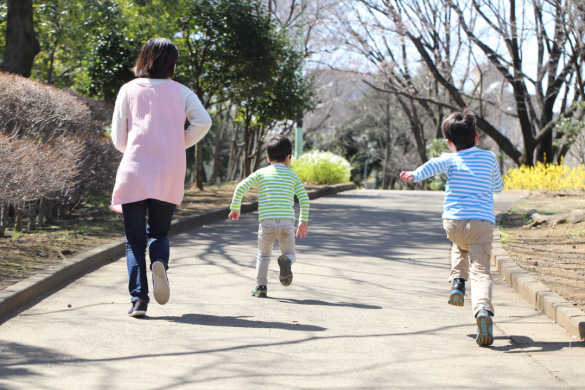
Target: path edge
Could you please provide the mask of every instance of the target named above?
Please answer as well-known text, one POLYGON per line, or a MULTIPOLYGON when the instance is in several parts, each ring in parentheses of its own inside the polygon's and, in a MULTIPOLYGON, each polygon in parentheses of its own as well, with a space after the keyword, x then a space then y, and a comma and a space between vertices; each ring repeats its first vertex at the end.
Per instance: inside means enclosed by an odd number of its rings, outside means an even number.
POLYGON ((500 231, 500 222, 509 210, 504 210, 496 216, 496 224, 493 234, 493 243, 491 259, 492 272, 498 272, 502 281, 509 287, 516 292, 517 295, 530 304, 537 310, 545 314, 555 323, 559 325, 576 337, 581 341, 585 340, 585 313, 539 281, 527 271, 520 267, 511 257, 502 245, 500 231))
MULTIPOLYGON (((0 323, 4 322, 7 317, 14 315, 18 311, 37 299, 49 294, 63 287, 74 280, 86 274, 123 256, 125 252, 125 241, 118 241, 97 247, 91 250, 67 259, 59 264, 50 267, 30 277, 12 285, 0 291, 0 323)), ((199 214, 178 219, 172 223, 169 236, 174 236, 196 227, 226 219, 229 212, 229 207, 224 207, 199 214)), ((310 199, 314 199, 355 189, 355 185, 350 183, 323 187, 316 190, 306 191, 310 199)), ((241 213, 252 212, 258 210, 258 201, 242 203, 241 213)))

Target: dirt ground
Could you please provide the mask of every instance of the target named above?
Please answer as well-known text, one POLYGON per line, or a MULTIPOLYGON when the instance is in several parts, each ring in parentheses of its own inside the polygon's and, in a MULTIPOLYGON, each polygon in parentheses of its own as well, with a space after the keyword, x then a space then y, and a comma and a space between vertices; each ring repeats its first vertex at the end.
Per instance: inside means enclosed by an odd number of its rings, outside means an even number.
POLYGON ((585 195, 564 195, 532 194, 507 214, 502 221, 500 230, 503 247, 517 263, 521 267, 529 272, 538 280, 576 306, 585 311, 585 222, 570 224, 559 224, 554 227, 547 225, 542 225, 535 227, 530 227, 531 222, 526 213, 531 209, 537 210, 539 214, 548 215, 567 212, 577 209, 585 209, 585 195))
MULTIPOLYGON (((31 276, 38 272, 58 263, 69 257, 79 254, 110 242, 124 239, 123 220, 121 214, 115 213, 109 209, 109 197, 105 196, 101 198, 95 198, 78 209, 65 221, 55 221, 55 224, 32 231, 25 230, 17 233, 8 229, 4 238, 0 238, 0 290, 31 276)), ((175 213, 175 219, 229 206, 237 183, 221 185, 205 186, 204 191, 193 188, 186 189, 184 199, 182 204, 175 213)), ((243 202, 249 202, 257 199, 257 190, 253 189, 244 196, 243 202)), ((323 186, 305 184, 307 190, 319 188, 323 186)))

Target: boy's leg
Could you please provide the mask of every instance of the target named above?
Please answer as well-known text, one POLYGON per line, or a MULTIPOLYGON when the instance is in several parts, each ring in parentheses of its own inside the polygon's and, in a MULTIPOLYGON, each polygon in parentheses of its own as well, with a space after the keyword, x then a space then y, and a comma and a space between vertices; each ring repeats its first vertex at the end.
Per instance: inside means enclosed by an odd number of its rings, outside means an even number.
POLYGON ((449 282, 451 282, 455 279, 469 280, 469 276, 470 260, 469 251, 465 249, 457 244, 453 243, 451 250, 451 270, 449 278, 449 282))
POLYGON ((296 260, 295 243, 294 220, 280 220, 278 224, 279 228, 278 227, 277 237, 279 244, 281 255, 278 259, 280 270, 280 274, 279 278, 282 285, 288 286, 292 283, 293 277, 291 266, 296 260))
POLYGON ((443 224, 449 238, 452 242, 452 247, 450 256, 451 260, 451 269, 449 281, 453 282, 450 293, 448 304, 456 306, 464 306, 465 286, 465 282, 469 276, 469 252, 466 248, 465 233, 465 221, 455 220, 451 220, 445 219, 443 224))
POLYGON ((148 282, 146 268, 146 248, 147 242, 145 233, 146 229, 146 210, 147 206, 146 201, 139 201, 122 205, 125 232, 126 236, 126 255, 129 280, 128 288, 131 296, 131 302, 142 301, 149 303, 148 288, 148 282))
POLYGON ((451 270, 449 278, 449 282, 451 282, 455 279, 469 280, 469 269, 470 265, 469 252, 466 248, 464 235, 465 233, 465 223, 468 221, 452 220, 446 219, 442 222, 448 237, 453 244, 452 245, 450 257, 451 263, 451 270))
POLYGON ((477 316, 481 309, 486 310, 490 315, 494 315, 494 309, 492 303, 492 278, 490 270, 490 266, 493 236, 493 229, 494 225, 491 222, 478 220, 470 220, 470 232, 473 237, 473 243, 469 244, 470 249, 471 271, 471 294, 474 313, 477 316))
POLYGON ((258 236, 258 252, 256 270, 256 286, 267 286, 267 279, 268 269, 271 259, 272 248, 276 237, 276 229, 274 220, 264 220, 260 222, 258 236))
POLYGON ((465 281, 468 280, 469 266, 469 252, 453 242, 451 253, 451 272, 449 280, 452 284, 448 304, 460 307, 464 306, 466 288, 465 287, 465 281))

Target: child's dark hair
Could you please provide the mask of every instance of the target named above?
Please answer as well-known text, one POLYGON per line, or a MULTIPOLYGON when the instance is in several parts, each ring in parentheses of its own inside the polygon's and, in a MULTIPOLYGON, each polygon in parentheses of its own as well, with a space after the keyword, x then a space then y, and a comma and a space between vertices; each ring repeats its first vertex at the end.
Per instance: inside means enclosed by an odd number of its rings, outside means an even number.
POLYGON ((477 132, 476 127, 476 117, 474 112, 467 107, 460 112, 454 112, 445 119, 442 124, 442 132, 446 139, 452 142, 458 151, 468 149, 475 146, 475 140, 477 132))
POLYGON ((268 140, 267 145, 267 151, 268 157, 271 162, 284 162, 287 156, 292 154, 292 144, 290 140, 285 136, 281 135, 274 135, 268 140))
POLYGON ((157 79, 166 79, 173 76, 179 52, 177 48, 168 38, 163 38, 153 37, 146 42, 141 51, 136 64, 132 70, 136 77, 141 77, 157 79))

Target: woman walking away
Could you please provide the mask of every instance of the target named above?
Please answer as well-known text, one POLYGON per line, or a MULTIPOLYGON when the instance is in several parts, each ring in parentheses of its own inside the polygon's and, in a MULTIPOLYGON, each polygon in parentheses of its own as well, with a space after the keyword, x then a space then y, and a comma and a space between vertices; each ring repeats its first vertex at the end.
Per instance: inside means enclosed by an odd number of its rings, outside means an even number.
POLYGON ((123 214, 126 239, 126 253, 131 301, 130 316, 137 317, 145 315, 149 301, 149 294, 146 266, 146 247, 149 251, 150 265, 153 276, 153 291, 156 301, 163 306, 169 300, 170 290, 167 274, 170 248, 167 236, 176 207, 181 203, 184 193, 184 181, 186 166, 185 149, 195 144, 203 138, 211 126, 211 119, 194 92, 171 79, 175 70, 179 49, 167 38, 150 38, 143 47, 133 71, 137 78, 121 87, 117 98, 113 117, 111 136, 115 147, 124 154, 118 169, 110 209, 123 214), (191 125, 185 130, 185 118, 191 125))

